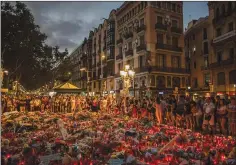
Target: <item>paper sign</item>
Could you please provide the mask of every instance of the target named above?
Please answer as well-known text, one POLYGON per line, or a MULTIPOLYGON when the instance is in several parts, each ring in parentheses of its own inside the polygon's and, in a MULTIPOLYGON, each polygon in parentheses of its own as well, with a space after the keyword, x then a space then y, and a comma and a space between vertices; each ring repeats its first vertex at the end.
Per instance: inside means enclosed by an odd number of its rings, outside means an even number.
POLYGON ((123 159, 117 159, 119 158, 115 159, 110 159, 109 161, 109 165, 122 165, 124 163, 123 159))
POLYGON ((57 122, 57 124, 62 135, 64 141, 65 140, 67 139, 69 135, 66 129, 65 129, 63 121, 60 119, 58 119, 57 122))
POLYGON ((40 165, 47 165, 51 162, 49 161, 57 160, 61 160, 62 159, 60 155, 60 153, 56 154, 55 154, 43 156, 38 157, 40 158, 40 165))

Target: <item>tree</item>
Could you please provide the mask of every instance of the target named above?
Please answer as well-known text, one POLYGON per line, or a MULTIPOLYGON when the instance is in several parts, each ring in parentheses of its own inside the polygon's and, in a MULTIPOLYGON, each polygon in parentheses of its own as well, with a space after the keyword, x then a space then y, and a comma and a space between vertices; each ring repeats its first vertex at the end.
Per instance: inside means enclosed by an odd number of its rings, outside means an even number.
POLYGON ((59 46, 55 46, 53 47, 45 44, 47 37, 44 33, 40 32, 40 27, 35 24, 33 15, 31 13, 24 3, 16 2, 15 6, 8 2, 1 2, 2 36, 1 54, 2 64, 4 68, 8 70, 10 75, 10 79, 20 80, 23 85, 24 86, 29 89, 34 89, 44 85, 45 82, 49 81, 51 75, 52 75, 51 71, 56 62, 60 61, 65 58, 68 53, 66 48, 64 53, 59 51, 59 46))

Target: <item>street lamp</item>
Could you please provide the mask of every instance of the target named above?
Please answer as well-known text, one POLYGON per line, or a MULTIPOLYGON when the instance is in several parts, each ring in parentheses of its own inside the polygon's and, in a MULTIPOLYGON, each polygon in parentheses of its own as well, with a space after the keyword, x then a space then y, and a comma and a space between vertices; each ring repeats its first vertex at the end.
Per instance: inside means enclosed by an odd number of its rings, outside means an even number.
MULTIPOLYGON (((128 89, 130 85, 130 80, 133 80, 135 75, 135 73, 131 68, 130 70, 130 65, 125 65, 124 70, 121 70, 120 73, 121 77, 123 81, 124 87, 124 95, 126 96, 128 92, 128 89)), ((135 91, 133 92, 135 93, 135 91)), ((135 94, 133 95, 135 96, 135 94)))
POLYGON ((236 84, 234 84, 234 88, 235 98, 236 96, 236 84))

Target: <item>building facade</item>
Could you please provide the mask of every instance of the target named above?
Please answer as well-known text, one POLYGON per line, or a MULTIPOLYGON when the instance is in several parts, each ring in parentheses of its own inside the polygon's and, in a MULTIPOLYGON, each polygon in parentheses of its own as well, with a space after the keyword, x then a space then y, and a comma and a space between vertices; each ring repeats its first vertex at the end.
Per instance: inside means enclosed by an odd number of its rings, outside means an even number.
POLYGON ((184 46, 183 25, 183 6, 182 2, 138 2, 125 2, 116 12, 116 51, 115 71, 116 75, 116 91, 122 90, 122 81, 119 75, 120 70, 123 70, 124 65, 128 64, 133 68, 135 72, 134 85, 130 90, 133 95, 135 90, 135 96, 145 95, 166 94, 172 94, 173 90, 177 89, 176 92, 185 92, 187 80, 189 75, 186 69, 185 63, 185 59, 183 51, 184 46))
POLYGON ((202 95, 209 93, 217 94, 219 95, 224 94, 235 95, 236 73, 236 2, 208 2, 209 10, 209 16, 198 20, 194 20, 190 22, 188 28, 185 32, 185 53, 187 61, 187 65, 191 71, 191 91, 197 95, 199 94, 202 95))
POLYGON ((210 67, 209 69, 209 65, 211 62, 211 57, 213 53, 211 47, 212 36, 211 29, 211 24, 209 20, 208 16, 204 18, 200 18, 197 20, 193 20, 189 23, 187 28, 184 34, 185 34, 185 55, 187 68, 191 71, 189 90, 196 95, 205 95, 210 92, 210 86, 212 77, 210 67))
POLYGON ((130 94, 136 96, 147 95, 164 94, 181 93, 185 93, 188 83, 189 72, 186 68, 185 62, 184 47, 183 22, 183 2, 125 2, 116 10, 110 12, 109 18, 105 19, 103 23, 89 33, 89 37, 85 39, 83 43, 74 52, 78 57, 78 63, 76 68, 72 74, 75 80, 80 88, 86 88, 91 95, 113 93, 119 93, 123 86, 120 75, 120 70, 124 70, 124 65, 129 64, 135 72, 135 76, 132 87, 130 89, 130 94), (81 68, 86 68, 86 71, 82 71, 81 68), (87 70, 89 74, 85 74, 87 70))
POLYGON ((236 84, 236 2, 230 2, 224 1, 226 2, 209 2, 209 18, 212 25, 212 29, 213 34, 212 45, 213 53, 211 58, 212 62, 210 65, 212 72, 212 87, 214 92, 218 94, 222 94, 226 93, 231 95, 235 95, 235 91, 234 84, 236 84))

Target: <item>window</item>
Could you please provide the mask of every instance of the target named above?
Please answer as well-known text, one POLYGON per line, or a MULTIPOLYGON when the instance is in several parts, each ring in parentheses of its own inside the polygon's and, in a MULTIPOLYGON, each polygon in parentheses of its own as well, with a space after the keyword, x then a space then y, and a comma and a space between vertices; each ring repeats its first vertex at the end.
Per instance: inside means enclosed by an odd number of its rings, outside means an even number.
POLYGON ((236 75, 235 77, 236 73, 236 70, 233 70, 229 72, 229 84, 236 84, 236 75))
POLYGON ((235 30, 234 29, 233 22, 229 22, 231 23, 228 23, 228 32, 235 30))
POLYGON ((166 2, 162 2, 162 6, 165 10, 166 8, 166 2))
POLYGON ((140 19, 140 26, 143 25, 144 25, 144 18, 140 19))
POLYGON ((141 37, 140 35, 140 45, 144 45, 145 43, 145 38, 143 34, 141 37))
POLYGON ((171 63, 172 61, 172 67, 175 68, 180 68, 180 57, 176 56, 173 56, 172 59, 171 63))
POLYGON ((204 42, 204 51, 203 49, 204 55, 205 55, 209 53, 208 50, 208 42, 204 42))
POLYGON ((221 35, 221 28, 218 28, 216 32, 216 35, 217 37, 221 35))
POLYGON ((171 10, 171 3, 169 2, 167 2, 167 9, 170 10, 171 10))
POLYGON ((122 55, 122 47, 119 47, 119 55, 122 55))
POLYGON ((178 38, 176 37, 172 37, 172 45, 176 47, 178 47, 178 38))
POLYGON ((196 60, 194 63, 194 69, 196 69, 196 60))
POLYGON ((151 86, 155 86, 155 76, 153 75, 149 75, 150 85, 151 86))
POLYGON ((178 27, 178 23, 177 20, 172 20, 172 27, 176 27, 177 28, 178 27))
POLYGON ((180 5, 177 5, 177 12, 180 13, 181 12, 180 5))
POLYGON ((228 2, 228 13, 232 12, 232 2, 228 2))
POLYGON ((210 80, 210 73, 206 73, 208 74, 204 74, 205 86, 209 86, 210 80))
POLYGON ((208 57, 204 57, 204 67, 206 67, 207 68, 209 64, 209 62, 208 57))
POLYGON ((195 40, 195 34, 193 34, 192 37, 193 40, 195 40))
POLYGON ((220 51, 221 52, 217 52, 217 61, 219 64, 222 60, 222 52, 220 51))
POLYGON ((225 13, 225 5, 223 3, 222 8, 222 15, 226 14, 225 13))
POLYGON ((160 88, 165 88, 166 85, 164 84, 166 84, 165 79, 165 77, 163 76, 157 76, 156 79, 157 83, 157 87, 160 88))
POLYGON ((156 5, 158 8, 161 8, 161 3, 162 2, 158 1, 157 0, 156 5))
POLYGON ((145 57, 143 56, 139 56, 139 66, 140 68, 145 66, 145 57))
POLYGON ((216 84, 221 85, 225 85, 225 73, 223 72, 221 72, 217 74, 217 81, 218 83, 216 84))
POLYGON ((230 48, 229 51, 229 58, 233 60, 234 60, 234 48, 230 48))
POLYGON ((157 23, 162 24, 163 22, 163 18, 161 16, 157 16, 157 23))
POLYGON ((194 88, 197 88, 198 86, 198 79, 196 78, 193 79, 193 84, 194 88))
POLYGON ((93 85, 94 88, 96 88, 96 82, 94 82, 93 85))
POLYGON ((159 33, 158 35, 157 33, 157 43, 159 44, 163 44, 163 34, 159 33))
POLYGON ((203 31, 203 40, 206 40, 207 38, 207 28, 204 28, 203 31))
POLYGON ((172 6, 172 11, 175 12, 176 12, 176 4, 173 3, 172 6))
POLYGON ((128 45, 128 50, 132 50, 132 42, 129 42, 128 45))
POLYGON ((132 27, 131 25, 128 29, 129 32, 132 32, 132 27))
POLYGON ((216 10, 216 19, 218 19, 220 15, 220 11, 218 7, 216 10))
POLYGON ((180 78, 178 77, 173 77, 172 80, 172 84, 174 88, 176 87, 180 88, 180 78))
POLYGON ((157 55, 157 66, 161 68, 166 66, 166 59, 165 55, 161 54, 157 55))

